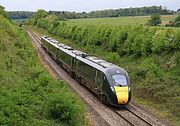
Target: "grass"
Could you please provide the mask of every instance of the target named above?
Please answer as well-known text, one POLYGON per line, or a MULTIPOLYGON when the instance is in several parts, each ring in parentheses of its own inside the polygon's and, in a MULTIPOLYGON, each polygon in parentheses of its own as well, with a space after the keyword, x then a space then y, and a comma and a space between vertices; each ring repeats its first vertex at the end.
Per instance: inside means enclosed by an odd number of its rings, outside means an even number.
POLYGON ((42 65, 39 61, 37 53, 33 47, 31 42, 24 30, 16 26, 9 20, 0 14, 0 88, 0 126, 10 126, 15 125, 22 126, 29 125, 47 126, 54 125, 58 126, 73 125, 87 125, 85 114, 86 109, 84 104, 80 98, 68 88, 67 84, 63 81, 53 79, 48 72, 42 65))
MULTIPOLYGON (((131 25, 142 24, 146 24, 147 22, 150 18, 150 16, 127 16, 129 17, 124 17, 108 18, 95 18, 79 19, 72 19, 68 20, 68 23, 70 23, 78 25, 103 25, 105 24, 118 26, 121 25, 131 25)), ((161 16, 162 20, 162 23, 167 23, 167 22, 172 20, 177 16, 175 15, 163 15, 161 16)))
POLYGON ((175 54, 168 53, 164 53, 160 55, 152 55, 148 57, 135 58, 133 55, 122 57, 118 57, 120 56, 116 53, 111 53, 106 51, 99 47, 96 47, 90 48, 86 46, 85 47, 80 44, 74 43, 74 42, 67 39, 64 39, 49 33, 45 30, 33 27, 30 28, 32 29, 41 35, 48 35, 66 44, 75 48, 97 56, 114 63, 126 69, 129 73, 131 77, 133 89, 133 99, 139 104, 144 106, 148 108, 155 113, 164 118, 176 124, 176 125, 180 125, 179 108, 178 110, 179 102, 178 104, 179 98, 179 81, 175 79, 180 79, 179 73, 180 69, 179 65, 176 65, 176 67, 172 69, 173 68, 167 68, 166 64, 173 56, 173 60, 177 59, 179 55, 179 53, 175 54), (157 76, 162 76, 160 77, 154 78, 154 74, 151 74, 156 72, 157 76))

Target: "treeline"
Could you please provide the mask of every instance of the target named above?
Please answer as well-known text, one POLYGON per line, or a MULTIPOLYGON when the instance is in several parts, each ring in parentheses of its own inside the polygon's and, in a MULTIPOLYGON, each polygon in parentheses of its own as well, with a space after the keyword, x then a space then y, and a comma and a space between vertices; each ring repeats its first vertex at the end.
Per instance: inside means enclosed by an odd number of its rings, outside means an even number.
MULTIPOLYGON (((53 14, 59 16, 62 20, 69 19, 89 18, 93 18, 110 17, 129 16, 140 16, 156 14, 165 15, 174 14, 175 12, 164 7, 164 8, 161 6, 153 6, 149 7, 144 7, 134 8, 116 9, 110 9, 106 10, 92 11, 88 13, 86 12, 78 13, 74 12, 62 11, 49 11, 49 14, 53 14)), ((11 19, 26 19, 32 17, 35 12, 21 11, 9 11, 8 14, 11 19)))
POLYGON ((78 96, 70 90, 65 82, 60 80, 53 79, 48 72, 42 65, 39 61, 37 53, 33 48, 32 44, 26 32, 22 29, 13 24, 11 20, 6 18, 7 14, 4 10, 4 7, 0 6, 0 88, 0 125, 3 126, 48 126, 52 125, 61 126, 79 126, 86 125, 85 113, 85 109, 84 105, 78 96))
POLYGON ((152 6, 150 7, 145 7, 133 8, 117 9, 102 10, 98 11, 93 11, 89 13, 84 12, 80 13, 64 11, 49 11, 49 14, 54 14, 62 18, 67 19, 85 18, 96 18, 107 17, 111 17, 128 16, 140 16, 156 14, 165 15, 172 14, 175 12, 171 10, 166 9, 161 6, 152 6))
POLYGON ((27 19, 33 16, 34 13, 35 15, 35 12, 23 11, 8 11, 7 13, 10 18, 13 19, 27 19))

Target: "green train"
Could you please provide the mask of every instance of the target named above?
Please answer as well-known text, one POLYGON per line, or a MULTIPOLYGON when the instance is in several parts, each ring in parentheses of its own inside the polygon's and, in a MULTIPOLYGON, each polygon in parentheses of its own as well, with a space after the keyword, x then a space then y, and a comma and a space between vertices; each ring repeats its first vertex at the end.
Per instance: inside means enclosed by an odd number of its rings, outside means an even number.
POLYGON ((112 105, 117 106, 121 106, 126 105, 130 102, 131 98, 131 88, 130 79, 127 72, 122 68, 115 65, 99 58, 74 49, 49 37, 45 36, 41 36, 41 45, 52 58, 64 69, 73 77, 79 81, 93 92, 94 92, 103 103, 112 105))

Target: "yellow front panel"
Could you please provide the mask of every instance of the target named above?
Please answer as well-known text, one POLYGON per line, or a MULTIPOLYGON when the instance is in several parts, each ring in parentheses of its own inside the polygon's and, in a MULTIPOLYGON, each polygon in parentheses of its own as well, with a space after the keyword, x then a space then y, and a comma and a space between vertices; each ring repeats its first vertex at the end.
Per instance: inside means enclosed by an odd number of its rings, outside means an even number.
POLYGON ((128 87, 129 86, 125 87, 114 86, 117 98, 118 102, 118 104, 126 104, 128 101, 128 96, 129 98, 128 91, 128 87))

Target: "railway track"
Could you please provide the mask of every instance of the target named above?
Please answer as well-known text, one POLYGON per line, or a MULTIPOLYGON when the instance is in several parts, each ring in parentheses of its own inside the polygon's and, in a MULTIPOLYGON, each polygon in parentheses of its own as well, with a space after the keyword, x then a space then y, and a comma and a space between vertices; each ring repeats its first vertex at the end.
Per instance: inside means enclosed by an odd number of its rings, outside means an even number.
POLYGON ((41 46, 41 41, 40 38, 35 33, 31 31, 28 31, 29 35, 32 35, 32 37, 37 41, 35 42, 36 45, 37 45, 37 47, 40 47, 41 46), (36 42, 37 42, 37 43, 36 42), (37 44, 38 43, 38 44, 37 44))
POLYGON ((105 126, 109 126, 107 125, 114 126, 161 126, 165 125, 158 120, 158 119, 151 116, 148 116, 144 114, 144 111, 139 110, 136 108, 131 104, 128 107, 116 108, 106 106, 99 101, 93 94, 88 91, 83 87, 78 84, 77 81, 70 77, 63 69, 59 67, 56 63, 44 50, 41 46, 41 41, 39 37, 33 32, 29 30, 26 30, 28 33, 33 42, 34 43, 43 59, 47 62, 47 64, 53 72, 55 72, 57 76, 69 83, 69 84, 72 88, 86 103, 89 107, 90 109, 90 113, 95 115, 97 115, 92 117, 96 118, 94 120, 94 125, 105 126))
POLYGON ((128 111, 138 118, 144 122, 148 125, 153 126, 152 122, 147 121, 147 120, 140 116, 136 113, 130 109, 126 107, 127 112, 128 111))
POLYGON ((116 110, 118 109, 113 110, 115 113, 121 117, 131 125, 134 126, 140 126, 138 125, 145 126, 153 126, 155 125, 151 123, 153 122, 149 122, 142 117, 138 115, 134 112, 133 112, 125 107, 125 108, 120 109, 122 110, 116 110))

